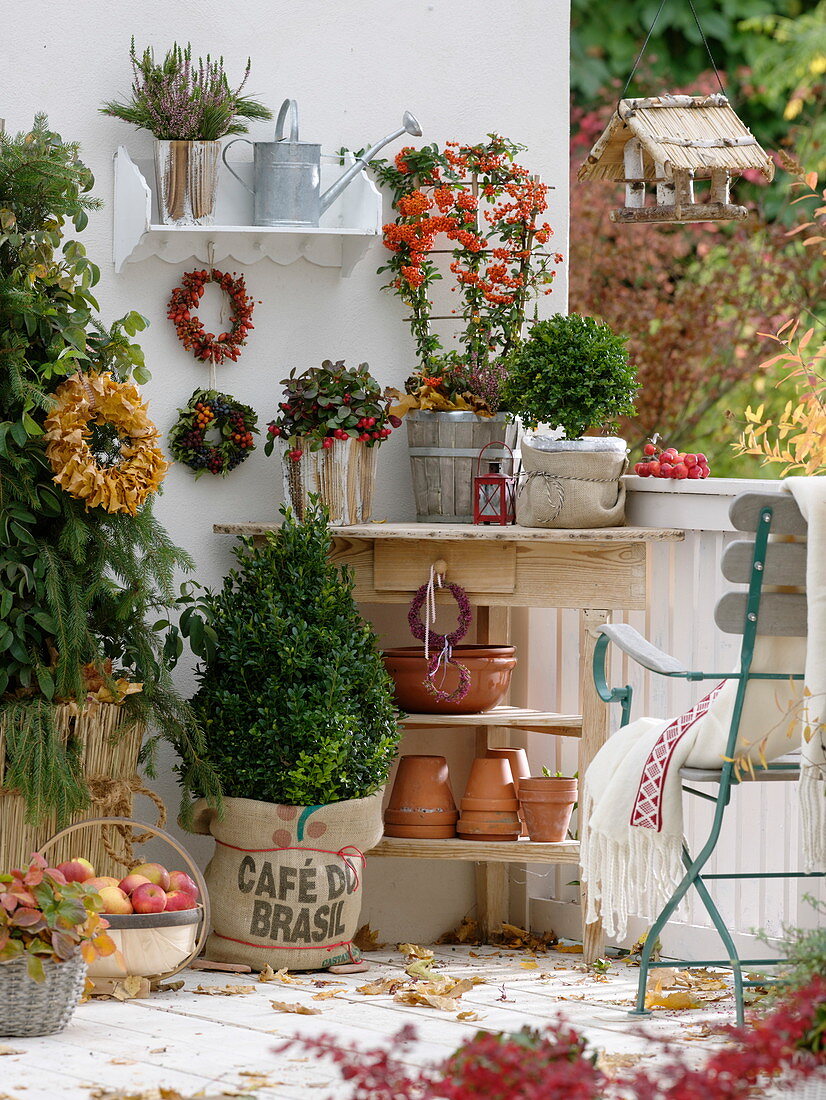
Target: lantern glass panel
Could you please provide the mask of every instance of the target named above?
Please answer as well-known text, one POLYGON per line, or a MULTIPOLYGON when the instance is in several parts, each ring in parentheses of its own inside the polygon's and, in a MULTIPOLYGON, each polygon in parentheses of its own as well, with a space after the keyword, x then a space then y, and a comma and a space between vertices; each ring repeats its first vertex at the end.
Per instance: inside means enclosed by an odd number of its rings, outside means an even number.
POLYGON ((481 516, 496 518, 500 516, 502 509, 502 501, 503 491, 505 487, 503 482, 496 484, 481 484, 478 486, 479 492, 479 512, 481 516))

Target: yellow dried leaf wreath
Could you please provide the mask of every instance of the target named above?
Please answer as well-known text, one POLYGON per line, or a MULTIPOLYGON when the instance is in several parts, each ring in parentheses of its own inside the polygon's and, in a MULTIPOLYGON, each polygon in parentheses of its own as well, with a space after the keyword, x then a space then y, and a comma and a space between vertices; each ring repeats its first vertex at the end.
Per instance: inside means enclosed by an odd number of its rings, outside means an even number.
POLYGON ((55 473, 54 481, 73 497, 85 501, 87 508, 102 507, 111 513, 124 512, 134 515, 149 495, 157 491, 169 466, 158 444, 159 435, 136 386, 130 382, 119 382, 110 373, 92 374, 78 373, 61 384, 55 392, 57 405, 45 422, 48 459, 55 473), (121 460, 110 466, 100 466, 90 446, 91 425, 113 424, 121 436, 121 460))

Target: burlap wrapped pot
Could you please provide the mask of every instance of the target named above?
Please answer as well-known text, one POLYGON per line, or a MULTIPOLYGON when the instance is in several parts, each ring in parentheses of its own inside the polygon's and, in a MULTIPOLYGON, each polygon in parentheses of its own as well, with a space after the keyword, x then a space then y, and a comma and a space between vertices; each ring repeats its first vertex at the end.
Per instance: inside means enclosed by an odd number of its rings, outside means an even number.
POLYGON ((565 529, 595 528, 622 525, 625 521, 625 489, 622 478, 627 466, 627 448, 623 439, 590 437, 579 440, 555 440, 539 435, 524 435, 521 444, 522 468, 516 499, 516 522, 525 527, 565 529))
POLYGON ((195 805, 194 831, 215 837, 216 847, 205 873, 212 909, 213 928, 205 952, 211 960, 247 964, 257 969, 269 963, 274 969, 313 970, 358 961, 361 952, 351 943, 359 924, 366 852, 376 845, 383 835, 381 790, 366 798, 310 807, 287 806, 246 799, 225 798, 223 818, 203 801, 195 805))

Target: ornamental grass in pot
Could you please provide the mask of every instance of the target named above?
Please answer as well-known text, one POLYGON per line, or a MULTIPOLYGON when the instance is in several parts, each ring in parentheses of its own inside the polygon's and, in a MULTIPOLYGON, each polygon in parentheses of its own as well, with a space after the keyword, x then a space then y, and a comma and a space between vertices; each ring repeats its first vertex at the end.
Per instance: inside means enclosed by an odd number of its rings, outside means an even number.
POLYGON ((116 952, 115 944, 106 931, 107 922, 100 914, 102 902, 97 891, 81 882, 68 882, 62 872, 48 865, 42 856, 34 854, 27 868, 0 875, 0 1037, 46 1035, 62 1030, 68 1023, 84 990, 87 964, 116 952))
POLYGON ((281 380, 284 390, 278 416, 269 423, 265 453, 270 456, 277 447, 282 469, 285 499, 300 520, 312 508, 311 499, 315 495, 328 510, 330 523, 345 525, 367 522, 371 516, 379 447, 402 422, 389 411, 389 400, 365 363, 349 370, 342 361, 325 360, 319 368, 310 368, 297 375, 294 368, 287 379, 281 380))
POLYGON ((617 416, 633 414, 633 400, 637 390, 636 371, 627 358, 626 339, 591 317, 558 315, 534 325, 529 336, 509 357, 504 393, 510 411, 521 419, 525 428, 535 430, 541 425, 557 431, 551 436, 534 431, 522 438, 523 473, 517 496, 516 519, 522 527, 581 528, 612 526, 624 523, 625 490, 621 479, 627 466, 627 445, 623 439, 585 434, 602 428, 617 416))
POLYGON ((382 836, 381 794, 400 737, 389 678, 384 670, 372 630, 361 618, 352 596, 352 576, 329 561, 331 543, 325 510, 313 499, 302 523, 285 507, 283 525, 258 546, 245 539, 235 549, 237 563, 218 592, 203 592, 183 616, 182 625, 203 661, 197 671, 199 689, 192 702, 205 730, 209 758, 221 780, 225 797, 223 816, 202 802, 195 807, 195 831, 214 836, 217 847, 205 874, 212 901, 213 931, 206 954, 215 960, 313 970, 359 960, 352 940, 358 925, 366 853, 382 836))
POLYGON ((124 102, 110 101, 101 108, 101 112, 151 132, 155 138, 156 197, 162 223, 174 225, 208 225, 213 223, 221 137, 248 133, 248 120, 270 120, 272 111, 243 92, 250 72, 249 58, 241 84, 233 90, 224 70, 223 57, 192 58, 191 46, 181 47, 175 42, 161 62, 156 62, 151 47, 138 56, 133 36, 130 51, 133 81, 130 100, 124 102))

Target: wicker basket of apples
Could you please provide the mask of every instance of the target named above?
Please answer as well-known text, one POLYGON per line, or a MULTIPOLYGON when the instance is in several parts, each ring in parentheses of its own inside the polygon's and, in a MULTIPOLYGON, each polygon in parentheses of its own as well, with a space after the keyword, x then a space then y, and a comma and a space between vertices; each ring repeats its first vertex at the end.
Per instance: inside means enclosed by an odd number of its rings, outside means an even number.
POLYGON ((98 890, 110 935, 118 948, 114 954, 99 958, 89 966, 88 977, 117 979, 135 975, 156 980, 168 978, 183 969, 202 949, 209 930, 209 904, 206 883, 197 865, 179 842, 160 828, 120 817, 100 817, 76 823, 55 834, 41 849, 41 855, 58 841, 78 830, 94 826, 124 826, 140 830, 169 844, 181 858, 188 870, 169 870, 162 864, 153 862, 137 863, 121 880, 108 876, 96 876, 94 868, 88 860, 77 856, 60 864, 59 869, 68 881, 79 881, 98 890))

